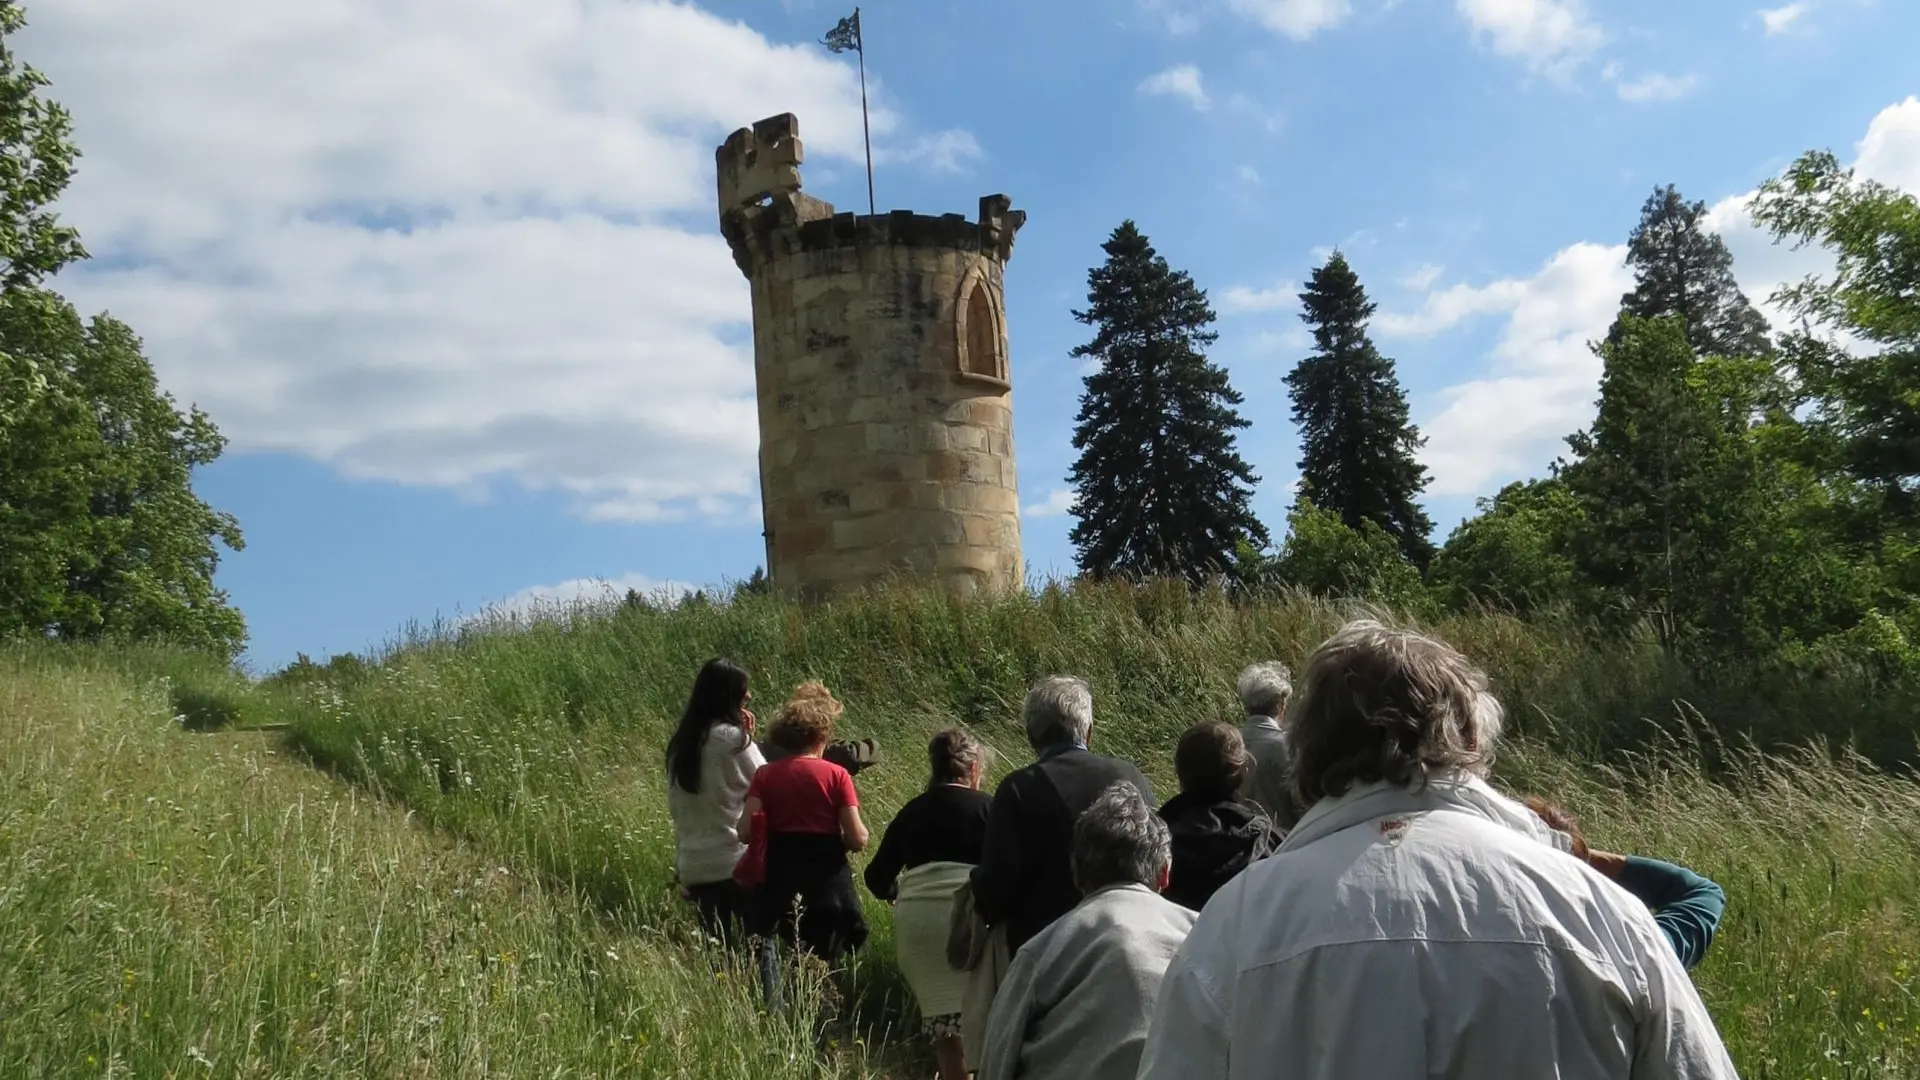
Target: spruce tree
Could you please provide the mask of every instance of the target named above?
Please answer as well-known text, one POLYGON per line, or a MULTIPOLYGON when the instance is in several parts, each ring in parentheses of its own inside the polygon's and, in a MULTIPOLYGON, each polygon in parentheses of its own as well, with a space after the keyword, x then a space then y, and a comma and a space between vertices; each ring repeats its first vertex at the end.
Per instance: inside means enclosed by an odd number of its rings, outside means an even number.
POLYGON ((1405 557, 1423 569, 1434 554, 1431 522, 1416 501, 1429 479, 1414 455, 1425 441, 1410 422, 1407 400, 1396 378, 1393 360, 1380 354, 1367 335, 1367 323, 1376 308, 1342 254, 1336 251, 1312 276, 1302 297, 1302 319, 1312 327, 1316 350, 1285 378, 1293 401, 1292 417, 1301 430, 1302 454, 1299 465, 1303 493, 1315 506, 1338 515, 1349 528, 1359 529, 1363 521, 1372 520, 1394 538, 1405 557))
POLYGON ((1087 376, 1072 443, 1079 456, 1069 476, 1078 494, 1071 537, 1081 571, 1095 578, 1167 576, 1198 582, 1230 568, 1238 545, 1267 546, 1269 536, 1250 508, 1250 493, 1258 478, 1236 452, 1236 430, 1250 426, 1234 409, 1243 402, 1223 369, 1208 362, 1203 351, 1218 336, 1206 328, 1216 320, 1204 294, 1185 272, 1173 271, 1131 220, 1123 222, 1103 245, 1107 262, 1089 270, 1089 307, 1074 318, 1097 328, 1093 340, 1072 350, 1075 358, 1094 358, 1099 368, 1087 376))
MULTIPOLYGON (((1721 237, 1704 229, 1705 202, 1686 202, 1671 184, 1655 190, 1643 206, 1640 221, 1630 235, 1627 262, 1636 274, 1636 288, 1622 297, 1622 315, 1645 319, 1677 315, 1684 323, 1688 342, 1696 356, 1763 356, 1772 353, 1768 324, 1739 288, 1732 273, 1732 258, 1721 237)), ((1617 342, 1622 331, 1617 321, 1608 341, 1617 342)))

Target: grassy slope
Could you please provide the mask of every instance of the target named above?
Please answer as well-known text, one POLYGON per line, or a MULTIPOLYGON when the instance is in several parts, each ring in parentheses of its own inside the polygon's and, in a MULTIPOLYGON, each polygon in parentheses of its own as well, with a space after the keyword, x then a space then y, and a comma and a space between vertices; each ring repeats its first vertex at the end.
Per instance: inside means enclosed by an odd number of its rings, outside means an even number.
MULTIPOLYGON (((880 737, 890 758, 859 781, 876 827, 921 784, 923 738, 944 724, 967 721, 1018 764, 1026 757, 1015 717, 1020 688, 1045 670, 1076 670, 1094 681, 1101 748, 1136 756, 1168 790, 1171 737, 1195 718, 1234 715, 1230 678, 1246 658, 1275 655, 1297 663, 1338 618, 1323 605, 1281 601, 1246 611, 1176 593, 1107 591, 969 606, 903 593, 803 614, 769 601, 665 613, 639 610, 417 640, 371 673, 260 691, 172 656, 0 651, 0 1075, 216 1075, 858 1076, 917 1073, 892 1033, 911 1019, 891 962, 886 908, 870 904, 876 939, 863 957, 856 1015, 881 1062, 852 1041, 818 1058, 808 1037, 761 1018, 737 976, 715 979, 672 892, 659 750, 695 665, 711 653, 733 653, 753 668, 763 714, 799 678, 823 677, 850 701, 844 731, 880 737), (266 734, 186 735, 169 714, 259 716, 291 719, 302 751, 365 786, 357 790, 276 759, 266 734)), ((1548 792, 1582 815, 1596 844, 1686 861, 1727 886, 1731 910, 1698 982, 1747 1077, 1920 1075, 1920 932, 1909 907, 1920 886, 1920 791, 1851 759, 1812 754, 1767 758, 1684 740, 1630 754, 1677 693, 1777 733, 1840 713, 1812 715, 1789 695, 1711 699, 1639 653, 1597 653, 1505 620, 1472 618, 1437 627, 1491 669, 1520 729, 1496 778, 1514 789, 1548 792)))
MULTIPOLYGON (((995 773, 1026 760, 1016 717, 1020 691, 1035 674, 1065 670, 1087 675, 1095 686, 1098 745, 1134 757, 1171 793, 1170 746, 1179 729, 1200 718, 1236 716, 1230 681, 1244 660, 1275 655, 1297 664, 1339 619, 1337 611, 1307 601, 1277 601, 1248 611, 1174 591, 1103 590, 970 606, 907 591, 805 613, 767 600, 665 613, 636 608, 416 641, 367 679, 308 690, 317 710, 298 730, 310 754, 397 794, 424 814, 512 864, 563 882, 649 926, 684 922, 673 899, 659 754, 695 666, 710 654, 730 653, 754 670, 762 714, 800 678, 822 677, 850 702, 842 733, 878 736, 891 758, 859 781, 876 828, 923 782, 920 746, 938 727, 966 721, 1008 756, 995 773)), ((1681 692, 1778 736, 1815 721, 1832 726, 1843 705, 1814 718, 1789 694, 1714 699, 1643 654, 1601 653, 1508 620, 1473 617, 1436 628, 1490 669, 1519 729, 1496 778, 1513 789, 1547 792, 1585 818, 1595 845, 1681 860, 1720 881, 1732 897, 1728 917, 1697 980, 1746 1076, 1920 1075, 1920 931, 1907 906, 1920 891, 1920 790, 1843 754, 1758 755, 1721 744, 1703 724, 1653 726, 1638 717, 1673 716, 1681 692)), ((861 960, 865 989, 860 1012, 875 1037, 904 1017, 883 905, 868 902, 876 940, 861 960)))
POLYGON ((401 807, 283 757, 270 733, 187 734, 173 719, 181 700, 254 707, 228 676, 158 657, 129 658, 0 647, 0 1077, 565 1077, 658 1076, 795 1077, 816 1075, 810 1033, 766 1022, 739 977, 717 977, 707 960, 662 929, 607 914, 580 894, 536 886, 490 853, 424 828, 401 807), (171 667, 172 692, 151 677, 171 667))

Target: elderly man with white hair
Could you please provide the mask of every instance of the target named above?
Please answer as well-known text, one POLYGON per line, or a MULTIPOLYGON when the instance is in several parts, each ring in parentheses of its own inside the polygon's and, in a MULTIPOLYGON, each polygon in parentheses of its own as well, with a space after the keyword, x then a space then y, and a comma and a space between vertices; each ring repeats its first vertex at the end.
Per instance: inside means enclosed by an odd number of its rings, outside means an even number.
POLYGON ((1005 925, 1008 953, 1017 953, 1021 945, 1075 905, 1081 897, 1072 880, 1071 854, 1075 821, 1103 790, 1117 781, 1132 783, 1151 804, 1152 786, 1133 763, 1096 754, 1088 748, 1094 721, 1091 690, 1082 678, 1055 675, 1041 679, 1030 688, 1023 706, 1025 729, 1038 761, 1005 777, 995 790, 980 863, 970 875, 976 910, 988 926, 1005 925))
POLYGON ((1276 660, 1251 664, 1239 674, 1236 689, 1246 716, 1241 729, 1246 749, 1254 759, 1240 794, 1263 809, 1276 827, 1283 831, 1291 829, 1300 817, 1291 792, 1290 759, 1285 742, 1282 720, 1293 691, 1288 667, 1276 660))
POLYGON ((1556 1077, 1562 1080, 1732 1080, 1737 1074, 1698 995, 1645 905, 1568 852, 1572 840, 1487 784, 1502 717, 1484 674, 1457 651, 1430 638, 1361 620, 1338 631, 1310 659, 1287 734, 1304 814, 1277 853, 1245 871, 1216 894, 1164 978, 1138 1076, 1142 1080, 1333 1080, 1337 1078, 1556 1077))
POLYGON ((1194 913, 1160 896, 1170 877, 1171 851, 1169 830, 1135 788, 1123 781, 1107 789, 1080 816, 1073 835, 1072 874, 1085 898, 1020 949, 990 1010, 979 1080, 1070 1080, 1131 1077, 1137 1068, 1156 992, 1168 964, 1193 926, 1194 913))

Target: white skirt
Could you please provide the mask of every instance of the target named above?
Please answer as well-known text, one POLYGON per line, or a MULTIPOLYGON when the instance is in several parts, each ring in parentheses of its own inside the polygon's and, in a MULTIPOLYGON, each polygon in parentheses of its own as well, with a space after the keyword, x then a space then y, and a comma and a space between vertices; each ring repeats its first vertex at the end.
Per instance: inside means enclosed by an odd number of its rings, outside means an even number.
POLYGON ((935 862, 907 869, 900 874, 898 898, 893 909, 894 938, 899 966, 914 995, 924 1019, 960 1014, 969 973, 951 970, 945 957, 951 922, 952 898, 956 890, 966 884, 973 866, 961 863, 935 862))

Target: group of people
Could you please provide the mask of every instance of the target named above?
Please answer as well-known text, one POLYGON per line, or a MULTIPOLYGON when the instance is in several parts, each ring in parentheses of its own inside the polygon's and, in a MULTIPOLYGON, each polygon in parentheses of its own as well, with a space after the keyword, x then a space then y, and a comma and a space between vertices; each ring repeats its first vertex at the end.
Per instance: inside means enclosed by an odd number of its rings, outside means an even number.
MULTIPOLYGON (((1483 673, 1456 650, 1430 637, 1359 620, 1340 629, 1311 655, 1296 697, 1285 665, 1254 663, 1238 679, 1244 722, 1194 724, 1173 747, 1179 793, 1155 809, 1153 785, 1133 762, 1093 752, 1093 694, 1081 678, 1051 675, 1030 687, 1022 717, 1036 759, 984 793, 985 747, 963 729, 943 730, 928 744, 929 785, 891 820, 863 876, 870 893, 891 903, 899 965, 917 1000, 942 1080, 1089 1077, 1177 1078, 1506 1076, 1732 1078, 1736 1073, 1687 973, 1706 953, 1726 900, 1717 884, 1674 864, 1591 849, 1573 818, 1546 798, 1511 799, 1487 784, 1503 716, 1483 673)), ((758 743, 745 671, 721 659, 707 663, 667 752, 681 887, 714 935, 758 942, 768 995, 775 996, 774 941, 838 961, 868 936, 847 858, 870 841, 851 774, 867 759, 831 742, 840 704, 820 683, 802 684, 758 743)))

